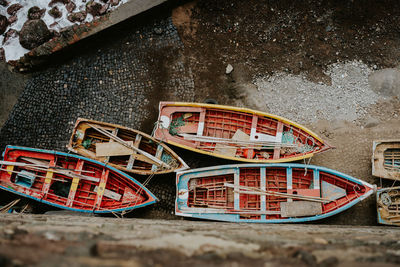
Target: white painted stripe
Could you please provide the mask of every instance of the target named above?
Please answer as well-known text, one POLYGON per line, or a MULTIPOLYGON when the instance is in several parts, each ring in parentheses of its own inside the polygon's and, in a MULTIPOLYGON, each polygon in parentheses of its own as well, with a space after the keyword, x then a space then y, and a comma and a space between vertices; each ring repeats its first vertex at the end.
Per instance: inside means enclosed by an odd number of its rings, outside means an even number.
POLYGON ((240 176, 240 169, 238 168, 237 167, 234 173, 234 208, 235 210, 239 210, 240 208, 240 199, 239 188, 238 188, 240 184, 239 180, 240 176))
POLYGON ((204 122, 199 122, 197 133, 197 136, 203 136, 204 126, 204 122))
POLYGON ((283 134, 282 132, 278 132, 276 136, 276 137, 275 141, 281 143, 282 142, 282 138, 283 134))
MULTIPOLYGON (((260 189, 264 191, 266 191, 266 169, 265 167, 261 167, 260 170, 260 189)), ((265 195, 261 195, 261 203, 260 207, 261 211, 266 211, 266 195, 264 194, 265 195)))
MULTIPOLYGON (((287 186, 287 190, 289 190, 293 189, 292 172, 292 168, 287 168, 286 170, 287 186)), ((292 202, 293 200, 294 199, 290 198, 286 200, 289 202, 292 202)))
POLYGON ((313 181, 314 189, 320 189, 320 175, 319 170, 314 169, 313 176, 313 181))

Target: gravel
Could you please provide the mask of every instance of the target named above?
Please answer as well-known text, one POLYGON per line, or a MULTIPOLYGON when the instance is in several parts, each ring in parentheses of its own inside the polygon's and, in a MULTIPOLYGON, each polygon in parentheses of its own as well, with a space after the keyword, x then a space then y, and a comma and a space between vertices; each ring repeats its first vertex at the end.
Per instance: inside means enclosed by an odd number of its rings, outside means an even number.
POLYGON ((368 82, 368 78, 372 71, 367 65, 360 61, 350 61, 352 62, 338 63, 329 65, 325 74, 331 78, 331 85, 308 81, 305 77, 283 73, 278 73, 272 76, 256 77, 253 81, 257 88, 256 96, 251 96, 258 99, 258 106, 266 105, 268 112, 285 117, 299 123, 311 123, 321 119, 331 121, 336 119, 339 120, 355 121, 366 114, 369 106, 377 102, 381 97, 370 89, 368 82))

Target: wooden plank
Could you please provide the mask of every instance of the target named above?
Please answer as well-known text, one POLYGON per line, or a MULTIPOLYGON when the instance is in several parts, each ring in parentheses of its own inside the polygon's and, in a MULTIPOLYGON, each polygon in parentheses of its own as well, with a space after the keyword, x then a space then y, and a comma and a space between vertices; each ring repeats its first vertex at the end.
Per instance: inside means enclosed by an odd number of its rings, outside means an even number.
POLYGON ((196 132, 198 136, 202 136, 204 131, 205 119, 205 115, 206 111, 203 107, 201 112, 200 112, 198 128, 197 127, 197 132, 196 132))
POLYGON ((147 152, 128 144, 126 144, 128 143, 117 136, 116 136, 106 131, 103 127, 99 126, 96 126, 92 124, 87 124, 91 127, 97 131, 111 138, 127 147, 132 149, 137 152, 147 157, 158 164, 163 166, 169 169, 172 167, 156 158, 147 152))
POLYGON ((101 177, 97 192, 94 208, 100 209, 100 208, 104 193, 109 174, 109 170, 108 169, 104 169, 101 177))
POLYGON ((239 210, 240 208, 240 197, 239 190, 236 189, 240 186, 240 172, 239 168, 236 168, 234 171, 234 185, 232 185, 234 189, 234 209, 239 210))
POLYGON ((281 216, 284 217, 293 217, 310 216, 322 214, 322 207, 321 203, 314 202, 308 201, 295 201, 293 202, 280 202, 281 216))
MULTIPOLYGON (((266 191, 266 167, 260 167, 260 188, 262 191, 266 191)), ((261 198, 260 209, 262 211, 266 211, 266 195, 261 195, 260 198, 261 198)))
POLYGON ((53 160, 51 160, 48 166, 48 171, 46 173, 46 177, 44 183, 42 187, 42 191, 43 197, 48 193, 50 188, 50 184, 54 174, 54 171, 50 168, 53 167, 56 165, 55 160, 54 158, 53 160))
MULTIPOLYGON (((120 128, 115 128, 112 130, 112 134, 116 136, 117 136, 119 129, 120 128)), ((108 163, 110 159, 110 156, 107 156, 104 161, 106 163, 108 163)), ((115 141, 111 138, 110 137, 109 142, 113 142, 115 141)))
MULTIPOLYGON (((107 142, 105 143, 96 143, 96 157, 113 156, 120 156, 129 155, 133 154, 133 150, 117 142, 107 142)), ((133 146, 133 141, 126 141, 129 145, 133 146)))
MULTIPOLYGON (((77 189, 79 184, 80 178, 78 177, 74 177, 72 181, 66 204, 67 207, 72 207, 75 197, 77 189)), ((84 161, 85 160, 79 159, 76 165, 76 174, 80 174, 81 170, 83 169, 84 161)))
MULTIPOLYGON (((283 128, 284 124, 280 121, 279 120, 277 127, 277 131, 276 135, 277 137, 280 136, 280 138, 279 142, 282 142, 282 136, 283 128)), ((277 146, 276 148, 275 146, 274 152, 273 159, 279 159, 280 157, 280 155, 281 147, 277 146)))
MULTIPOLYGON (((126 168, 130 170, 132 169, 135 161, 135 157, 131 156, 134 154, 137 154, 136 150, 135 152, 134 150, 128 161, 127 167, 126 168)), ((139 148, 140 143, 142 139, 142 135, 138 134, 136 134, 135 140, 135 144, 134 142, 133 146, 139 148)))
POLYGON ((143 155, 139 154, 132 154, 131 156, 133 159, 149 163, 150 164, 155 164, 157 163, 153 161, 147 157, 143 155))
MULTIPOLYGON (((104 196, 115 200, 117 201, 121 201, 120 200, 122 196, 122 195, 110 190, 106 189, 104 191, 104 196)), ((98 191, 98 186, 95 186, 94 191, 95 192, 97 193, 98 191)))
MULTIPOLYGON (((157 159, 161 159, 162 154, 163 150, 163 147, 160 143, 157 147, 156 155, 155 155, 157 159)), ((153 163, 152 170, 152 171, 156 171, 157 169, 157 165, 154 165, 153 163)))
POLYGON ((319 170, 315 169, 314 168, 313 177, 313 185, 314 189, 318 189, 319 191, 320 187, 320 175, 319 170))
MULTIPOLYGON (((293 187, 292 176, 292 168, 287 168, 286 171, 287 188, 287 190, 288 194, 289 192, 292 188, 293 187)), ((294 200, 292 199, 288 199, 288 202, 292 202, 294 200)))

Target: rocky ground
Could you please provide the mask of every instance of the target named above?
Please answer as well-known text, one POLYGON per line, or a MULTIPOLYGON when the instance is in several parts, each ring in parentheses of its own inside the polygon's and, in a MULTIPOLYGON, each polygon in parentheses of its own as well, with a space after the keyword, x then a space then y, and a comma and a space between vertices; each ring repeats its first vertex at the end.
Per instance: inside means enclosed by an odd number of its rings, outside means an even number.
POLYGON ((307 225, 256 225, 193 221, 150 220, 138 219, 125 220, 120 219, 57 215, 52 216, 36 215, 3 215, 0 219, 0 260, 3 266, 153 266, 157 265, 168 266, 276 266, 319 266, 323 267, 340 266, 396 266, 400 263, 399 244, 400 233, 397 228, 385 227, 352 227, 346 226, 338 227, 307 225))
MULTIPOLYGON (((238 105, 278 114, 304 124, 337 148, 315 157, 310 163, 335 169, 380 186, 391 186, 393 182, 381 181, 371 175, 372 140, 400 138, 400 72, 398 68, 400 55, 400 10, 398 1, 293 1, 204 1, 162 5, 75 45, 62 54, 55 55, 47 65, 37 69, 27 77, 9 73, 5 68, 1 74, 1 88, 8 100, 0 100, 3 119, 19 93, 6 88, 20 88, 26 83, 25 89, 0 132, 0 150, 7 144, 25 145, 64 151, 74 120, 79 116, 123 124, 150 133, 157 116, 158 101, 162 100, 203 101, 211 98, 222 104, 238 105)), ((175 190, 173 174, 153 178, 148 187, 160 198, 160 203, 128 215, 152 220, 68 217, 56 217, 49 215, 5 216, 1 224, 16 222, 0 235, 0 244, 3 248, 22 245, 28 256, 31 247, 47 239, 44 256, 38 255, 30 264, 41 264, 51 252, 55 264, 60 254, 64 256, 67 264, 72 264, 71 256, 79 259, 77 265, 112 265, 172 263, 171 257, 181 264, 213 264, 300 265, 371 265, 382 266, 398 263, 399 252, 397 230, 389 227, 376 227, 376 206, 374 196, 343 213, 315 224, 296 226, 237 225, 221 223, 180 220, 173 213, 175 190), (170 240, 190 245, 184 249, 171 245, 170 240), (79 225, 67 234, 65 229, 75 223, 79 225), (41 223, 54 230, 46 235, 41 223), (122 232, 109 230, 115 222, 122 232), (85 253, 72 249, 68 246, 80 246, 85 253), (232 249, 230 254, 223 250, 225 244, 232 249), (86 231, 82 225, 89 225, 86 231)), ((191 167, 208 166, 211 158, 176 149, 191 167)), ((1 255, 21 265, 27 260, 9 250, 1 255)), ((50 208, 33 204, 33 211, 40 214, 50 208)), ((15 196, 2 193, 2 204, 11 201, 15 196)), ((230 163, 220 159, 212 159, 213 164, 230 163)))

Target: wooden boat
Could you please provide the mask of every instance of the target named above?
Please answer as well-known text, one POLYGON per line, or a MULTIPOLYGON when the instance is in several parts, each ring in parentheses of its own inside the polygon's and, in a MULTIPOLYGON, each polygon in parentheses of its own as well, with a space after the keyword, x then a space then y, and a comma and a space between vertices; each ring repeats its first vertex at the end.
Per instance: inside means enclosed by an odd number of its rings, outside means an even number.
POLYGON ((76 123, 70 140, 67 148, 71 151, 79 154, 108 164, 123 171, 145 175, 166 173, 186 169, 188 168, 187 164, 172 150, 165 144, 140 131, 114 124, 79 118, 76 123))
POLYGON ((232 160, 259 163, 269 163, 295 161, 311 157, 317 153, 333 148, 312 132, 304 127, 279 116, 244 108, 200 103, 166 102, 160 102, 158 124, 153 136, 157 139, 164 141, 170 144, 200 153, 232 160))
POLYGON ((400 226, 400 187, 394 187, 390 188, 383 188, 377 190, 377 216, 379 224, 392 225, 400 226))
POLYGON ((0 188, 16 194, 36 200, 40 202, 64 209, 85 212, 99 213, 122 212, 149 205, 156 202, 157 198, 147 189, 132 177, 113 167, 97 161, 76 155, 53 151, 31 148, 12 146, 7 146, 3 154, 0 171, 0 188))
POLYGON ((366 198, 374 192, 374 186, 363 181, 333 170, 318 166, 286 163, 274 163, 272 164, 249 164, 217 166, 178 172, 176 180, 177 186, 177 194, 175 210, 176 215, 212 220, 236 222, 276 223, 306 222, 325 218, 331 216, 347 209, 366 198))
POLYGON ((400 180, 400 140, 379 140, 373 142, 372 170, 372 175, 383 178, 395 180, 400 180))

